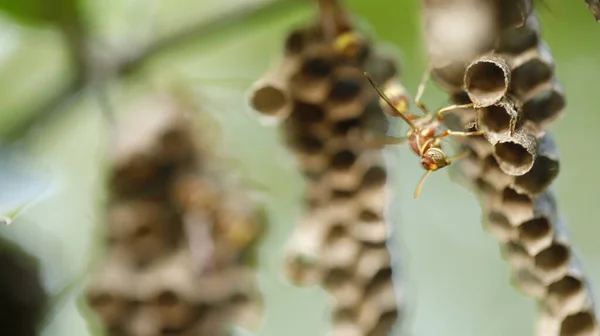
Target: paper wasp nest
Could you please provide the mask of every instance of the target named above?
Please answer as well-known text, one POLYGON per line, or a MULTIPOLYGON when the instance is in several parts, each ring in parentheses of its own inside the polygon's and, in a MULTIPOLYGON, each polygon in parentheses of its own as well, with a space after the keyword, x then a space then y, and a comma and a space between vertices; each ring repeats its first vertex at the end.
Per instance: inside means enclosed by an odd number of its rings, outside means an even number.
POLYGON ((87 287, 87 302, 100 318, 108 335, 121 335, 142 336, 171 334, 184 335, 226 335, 232 323, 255 327, 262 310, 261 297, 255 282, 251 265, 255 252, 253 247, 263 232, 264 221, 258 204, 240 186, 231 184, 222 169, 213 168, 216 160, 196 135, 203 130, 194 126, 194 111, 171 95, 153 95, 140 102, 127 116, 127 121, 119 125, 110 164, 109 182, 110 192, 105 220, 107 256, 87 287))
POLYGON ((373 142, 387 132, 387 121, 379 105, 379 99, 362 72, 368 71, 380 84, 397 75, 397 68, 392 55, 388 56, 372 47, 371 42, 352 32, 345 36, 361 40, 350 57, 336 51, 337 43, 343 42, 343 37, 333 42, 327 39, 322 27, 305 27, 291 32, 285 41, 283 60, 255 84, 251 97, 251 105, 260 113, 260 117, 279 124, 286 144, 296 157, 299 168, 306 180, 306 193, 303 215, 288 243, 284 274, 296 285, 320 284, 334 297, 332 335, 348 336, 357 335, 387 335, 399 317, 398 294, 393 282, 394 268, 386 243, 390 235, 384 215, 387 199, 385 194, 388 175, 380 149, 373 146, 373 142))
POLYGON ((448 9, 452 3, 429 0, 423 2, 428 40, 434 68, 433 77, 451 95, 454 102, 460 104, 475 103, 476 113, 471 109, 457 111, 447 125, 452 129, 477 128, 488 132, 483 136, 462 139, 462 146, 471 150, 471 156, 457 163, 458 175, 480 195, 487 228, 499 239, 505 257, 512 267, 514 283, 526 294, 539 300, 541 313, 537 335, 544 336, 558 335, 565 336, 600 335, 592 297, 585 275, 573 251, 566 229, 566 224, 559 215, 558 208, 551 186, 559 171, 559 155, 551 134, 546 129, 565 109, 565 98, 554 72, 554 63, 548 47, 541 39, 540 26, 529 0, 493 1, 486 2, 462 0, 454 3, 486 3, 487 9, 472 13, 476 22, 487 21, 487 35, 479 38, 478 43, 464 43, 474 47, 457 58, 443 52, 448 49, 439 41, 452 41, 453 37, 444 38, 443 34, 461 34, 460 30, 440 30, 435 27, 441 22, 457 20, 471 22, 467 16, 447 16, 457 12, 448 9))

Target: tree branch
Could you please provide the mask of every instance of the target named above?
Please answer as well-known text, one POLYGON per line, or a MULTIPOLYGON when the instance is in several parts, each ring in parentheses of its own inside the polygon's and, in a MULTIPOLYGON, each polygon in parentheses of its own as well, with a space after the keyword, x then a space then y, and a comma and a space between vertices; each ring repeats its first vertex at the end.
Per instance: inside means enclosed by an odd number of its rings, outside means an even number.
MULTIPOLYGON (((108 75, 102 74, 103 70, 97 71, 96 76, 102 76, 101 81, 111 76, 127 76, 135 73, 151 58, 176 46, 185 44, 198 39, 207 38, 225 29, 254 19, 262 16, 266 16, 284 10, 293 8, 298 5, 309 3, 305 0, 272 0, 265 2, 250 2, 238 6, 235 10, 187 27, 175 32, 171 35, 158 39, 139 52, 117 59, 109 68, 108 75)), ((90 77, 80 73, 79 67, 72 81, 46 102, 42 103, 30 117, 0 136, 0 144, 13 142, 29 135, 33 130, 41 127, 54 118, 67 111, 62 108, 63 104, 76 94, 90 86, 90 77)), ((104 64, 99 67, 105 70, 104 64)))
POLYGON ((260 16, 268 16, 273 13, 278 12, 295 4, 308 3, 306 0, 270 0, 272 1, 258 3, 252 2, 240 6, 233 12, 225 13, 213 19, 196 24, 186 28, 167 37, 159 39, 143 50, 140 51, 135 55, 121 61, 116 70, 118 74, 125 74, 136 71, 142 64, 150 58, 162 52, 178 45, 182 45, 201 38, 205 38, 211 35, 216 34, 227 28, 237 24, 242 20, 249 21, 260 16))

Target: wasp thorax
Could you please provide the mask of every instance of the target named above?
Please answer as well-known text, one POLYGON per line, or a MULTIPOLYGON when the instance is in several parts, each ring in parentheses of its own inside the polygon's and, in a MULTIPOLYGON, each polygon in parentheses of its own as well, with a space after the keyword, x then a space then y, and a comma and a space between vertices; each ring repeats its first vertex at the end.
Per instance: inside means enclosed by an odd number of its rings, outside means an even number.
POLYGON ((437 148, 431 148, 426 151, 422 157, 421 162, 422 166, 427 170, 434 171, 444 167, 449 164, 449 163, 445 154, 441 149, 437 148))

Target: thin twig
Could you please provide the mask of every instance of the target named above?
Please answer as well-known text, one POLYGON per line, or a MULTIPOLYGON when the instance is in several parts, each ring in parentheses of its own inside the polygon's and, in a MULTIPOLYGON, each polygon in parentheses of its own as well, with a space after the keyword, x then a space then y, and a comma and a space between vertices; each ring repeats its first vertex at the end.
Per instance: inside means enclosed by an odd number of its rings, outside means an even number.
POLYGON ((136 70, 150 58, 162 52, 178 45, 182 45, 191 41, 206 37, 217 33, 227 28, 237 24, 242 20, 251 20, 256 17, 261 16, 267 16, 271 13, 276 12, 292 4, 297 3, 308 2, 305 0, 273 0, 266 2, 249 2, 240 6, 233 12, 224 13, 212 19, 195 24, 185 28, 178 32, 173 33, 173 35, 159 39, 135 55, 121 61, 117 68, 117 73, 122 74, 126 74, 136 70))
MULTIPOLYGON (((256 18, 274 13, 296 4, 307 4, 307 0, 273 0, 260 2, 250 2, 239 5, 234 11, 222 14, 194 25, 188 26, 179 31, 175 32, 171 35, 157 40, 132 56, 125 57, 114 62, 113 73, 117 76, 128 76, 138 71, 145 62, 162 52, 183 44, 199 39, 207 38, 222 31, 227 28, 235 26, 256 18)), ((87 89, 90 84, 84 78, 90 78, 78 73, 74 79, 55 95, 47 101, 40 105, 35 113, 30 113, 31 117, 17 125, 0 136, 0 143, 10 143, 29 135, 34 128, 41 127, 58 115, 67 112, 60 107, 71 97, 81 91, 87 89)), ((104 77, 101 81, 108 79, 104 77)))

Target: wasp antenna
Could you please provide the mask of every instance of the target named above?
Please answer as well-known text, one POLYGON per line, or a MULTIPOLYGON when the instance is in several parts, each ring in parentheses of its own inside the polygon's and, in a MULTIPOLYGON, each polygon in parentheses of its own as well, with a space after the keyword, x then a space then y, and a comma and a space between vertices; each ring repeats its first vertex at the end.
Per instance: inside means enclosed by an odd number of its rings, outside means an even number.
POLYGON ((387 96, 382 90, 374 81, 367 72, 364 72, 364 74, 367 79, 377 92, 382 99, 395 111, 396 111, 399 116, 408 124, 413 131, 416 131, 416 127, 414 124, 405 114, 398 110, 387 96))
POLYGON ((469 151, 464 151, 460 153, 448 158, 448 162, 450 163, 455 161, 461 159, 468 157, 470 153, 469 151))
POLYGON ((433 171, 429 170, 425 172, 425 173, 419 182, 415 190, 414 197, 416 200, 420 195, 420 193, 424 183, 426 179, 431 173, 433 171))
POLYGON ((388 136, 386 135, 384 140, 386 144, 390 145, 401 144, 402 144, 408 141, 409 139, 409 137, 402 137, 388 136))

